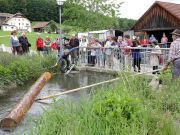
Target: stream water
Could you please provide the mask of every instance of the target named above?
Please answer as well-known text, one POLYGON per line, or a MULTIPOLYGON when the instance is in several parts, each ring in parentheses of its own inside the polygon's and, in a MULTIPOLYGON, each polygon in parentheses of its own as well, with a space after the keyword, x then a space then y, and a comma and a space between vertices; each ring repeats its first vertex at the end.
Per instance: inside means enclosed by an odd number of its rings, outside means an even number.
MULTIPOLYGON (((110 75, 102 73, 90 72, 78 72, 80 73, 75 73, 67 75, 61 75, 53 76, 53 77, 45 86, 42 90, 38 97, 48 96, 56 93, 80 87, 85 86, 103 81, 105 81, 114 78, 110 75)), ((37 102, 34 102, 34 103, 18 127, 14 130, 10 132, 4 131, 0 129, 0 135, 17 135, 30 134, 32 127, 36 127, 35 126, 39 117, 42 115, 43 111, 49 107, 49 105, 37 102)), ((0 119, 4 117, 11 109, 13 106, 17 104, 33 83, 29 83, 26 87, 21 87, 10 91, 5 95, 1 97, 0 98, 0 119)), ((89 94, 89 90, 85 90, 87 91, 82 91, 76 92, 72 94, 64 95, 58 98, 66 98, 71 100, 74 102, 78 101, 82 96, 86 96, 89 94)))

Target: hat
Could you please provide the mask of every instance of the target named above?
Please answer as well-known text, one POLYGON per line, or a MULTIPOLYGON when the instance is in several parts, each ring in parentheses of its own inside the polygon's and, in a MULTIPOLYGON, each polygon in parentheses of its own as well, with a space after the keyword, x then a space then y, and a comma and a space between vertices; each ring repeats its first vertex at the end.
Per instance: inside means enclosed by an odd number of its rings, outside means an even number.
POLYGON ((180 29, 175 29, 172 33, 173 35, 177 35, 180 36, 180 29))

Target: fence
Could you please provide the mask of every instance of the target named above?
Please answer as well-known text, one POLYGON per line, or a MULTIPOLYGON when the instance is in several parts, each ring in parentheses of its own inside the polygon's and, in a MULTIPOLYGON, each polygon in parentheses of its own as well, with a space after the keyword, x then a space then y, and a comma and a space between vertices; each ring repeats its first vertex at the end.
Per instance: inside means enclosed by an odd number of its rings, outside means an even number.
POLYGON ((161 48, 157 49, 148 47, 141 47, 121 48, 117 47, 105 48, 88 48, 83 47, 79 48, 79 57, 78 62, 77 64, 81 67, 91 66, 94 67, 104 69, 109 69, 117 71, 123 71, 121 70, 128 71, 138 71, 145 72, 153 69, 154 67, 154 70, 162 67, 165 62, 167 61, 169 52, 169 48, 161 48))

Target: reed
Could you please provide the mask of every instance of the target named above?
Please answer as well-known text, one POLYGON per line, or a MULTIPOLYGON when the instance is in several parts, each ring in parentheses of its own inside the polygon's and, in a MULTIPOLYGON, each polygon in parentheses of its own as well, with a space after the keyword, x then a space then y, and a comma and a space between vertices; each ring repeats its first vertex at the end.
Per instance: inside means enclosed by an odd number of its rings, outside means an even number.
POLYGON ((149 87, 150 80, 145 77, 136 77, 132 78, 124 74, 122 74, 121 79, 112 85, 105 89, 100 90, 92 91, 90 96, 86 97, 82 97, 80 103, 74 103, 70 101, 61 100, 57 102, 55 102, 53 106, 50 110, 46 110, 44 114, 38 123, 35 130, 37 135, 72 135, 115 135, 178 135, 179 131, 180 124, 173 125, 178 118, 179 120, 180 108, 180 92, 179 90, 180 80, 174 81, 175 82, 169 81, 168 85, 163 87, 161 91, 153 90, 149 87), (126 76, 126 79, 122 79, 125 77, 126 76))

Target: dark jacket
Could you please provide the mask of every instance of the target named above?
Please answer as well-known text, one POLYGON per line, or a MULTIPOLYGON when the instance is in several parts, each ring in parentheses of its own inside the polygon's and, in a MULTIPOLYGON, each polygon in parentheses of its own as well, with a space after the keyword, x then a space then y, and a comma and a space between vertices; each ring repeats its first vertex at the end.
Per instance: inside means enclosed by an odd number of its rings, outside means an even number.
POLYGON ((28 47, 28 43, 29 45, 27 37, 20 36, 19 39, 19 43, 23 46, 24 46, 28 47))
POLYGON ((72 48, 80 46, 79 45, 79 39, 75 38, 76 39, 71 39, 69 43, 71 49, 72 48))
POLYGON ((138 60, 136 59, 141 59, 140 49, 132 49, 132 58, 138 60))

